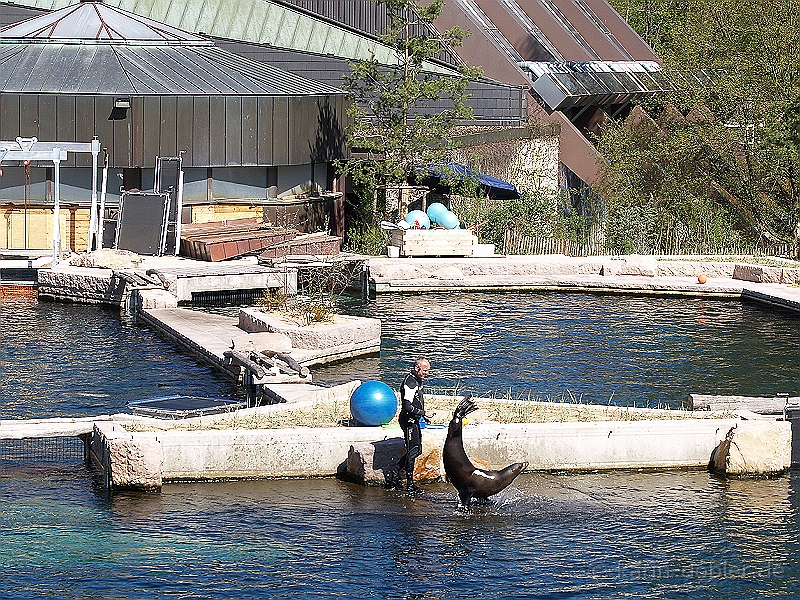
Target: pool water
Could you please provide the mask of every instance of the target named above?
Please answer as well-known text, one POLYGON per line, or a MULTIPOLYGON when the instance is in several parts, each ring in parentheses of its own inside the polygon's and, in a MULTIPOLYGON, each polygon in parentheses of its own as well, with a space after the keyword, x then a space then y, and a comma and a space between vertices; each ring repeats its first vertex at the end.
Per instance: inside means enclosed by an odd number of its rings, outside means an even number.
MULTIPOLYGON (((160 493, 107 495, 80 461, 30 462, 0 459, 0 597, 7 598, 668 598, 726 599, 800 596, 796 555, 800 552, 800 479, 797 472, 767 480, 719 480, 704 472, 524 474, 492 501, 467 513, 457 510, 455 490, 447 483, 428 485, 422 497, 326 479, 167 484, 160 493)), ((800 319, 791 314, 733 302, 544 294, 389 296, 350 311, 383 319, 382 354, 313 370, 317 383, 373 378, 397 381, 416 355, 429 355, 435 371, 430 385, 442 389, 457 387, 481 393, 581 398, 585 401, 678 405, 689 392, 758 394, 797 393, 800 319)), ((124 410, 127 400, 177 393, 230 397, 240 394, 227 380, 145 328, 105 308, 0 300, 0 418, 99 414, 124 410)))
POLYGON ((360 358, 341 364, 313 369, 315 382, 333 383, 357 379, 380 379, 396 388, 412 361, 424 353, 432 362, 431 390, 464 390, 480 396, 529 398, 658 407, 684 405, 690 393, 768 396, 783 392, 800 396, 800 314, 740 302, 687 298, 502 293, 476 294, 385 295, 369 305, 352 309, 353 314, 381 318, 383 335, 381 357, 360 358))

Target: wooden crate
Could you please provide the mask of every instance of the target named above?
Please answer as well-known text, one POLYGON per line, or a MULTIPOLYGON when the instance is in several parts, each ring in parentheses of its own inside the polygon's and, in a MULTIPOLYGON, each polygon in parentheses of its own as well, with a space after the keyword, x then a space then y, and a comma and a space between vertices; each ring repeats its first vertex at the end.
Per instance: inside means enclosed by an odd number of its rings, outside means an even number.
POLYGON ((470 230, 458 229, 454 230, 440 229, 430 230, 392 230, 391 244, 400 248, 400 256, 410 257, 433 256, 444 256, 471 257, 473 253, 473 245, 477 240, 470 230))

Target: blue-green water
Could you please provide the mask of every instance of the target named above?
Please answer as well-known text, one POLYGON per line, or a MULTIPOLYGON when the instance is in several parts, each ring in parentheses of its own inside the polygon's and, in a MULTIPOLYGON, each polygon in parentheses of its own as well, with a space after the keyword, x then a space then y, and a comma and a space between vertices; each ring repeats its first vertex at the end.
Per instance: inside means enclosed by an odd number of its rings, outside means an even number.
POLYGON ((436 294, 422 296, 380 296, 377 302, 351 312, 382 319, 383 339, 380 358, 364 358, 313 370, 316 381, 331 382, 375 378, 397 385, 399 376, 420 353, 430 357, 432 367, 431 388, 457 388, 483 396, 506 395, 657 407, 682 405, 690 393, 768 396, 781 391, 800 396, 800 315, 738 302, 695 299, 546 294, 436 294))
MULTIPOLYGON (((104 494, 82 464, 66 462, 43 464, 0 461, 0 597, 7 598, 365 598, 740 598, 800 596, 799 473, 770 480, 719 481, 702 472, 559 474, 524 474, 493 503, 464 514, 455 511, 455 491, 447 484, 429 485, 425 496, 413 499, 400 492, 364 488, 332 479, 257 481, 168 485, 159 494, 104 494)), ((504 294, 390 297, 355 311, 385 319, 382 357, 361 359, 313 371, 318 382, 377 377, 393 382, 417 354, 429 354, 435 369, 433 387, 459 386, 483 393, 520 393, 555 397, 570 393, 586 400, 658 404, 680 403, 688 392, 797 393, 800 320, 794 315, 731 302, 584 296, 504 294)), ((150 331, 97 307, 0 300, 0 418, 104 413, 122 410, 126 400, 186 391, 206 395, 236 395, 228 382, 150 331)))

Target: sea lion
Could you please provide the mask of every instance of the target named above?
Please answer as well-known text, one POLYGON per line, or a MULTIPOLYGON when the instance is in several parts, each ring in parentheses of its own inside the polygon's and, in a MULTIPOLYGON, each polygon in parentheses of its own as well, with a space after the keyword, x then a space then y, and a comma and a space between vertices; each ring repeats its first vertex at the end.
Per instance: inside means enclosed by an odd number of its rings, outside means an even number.
POLYGON ((484 499, 503 490, 528 466, 528 462, 514 463, 499 471, 480 469, 474 466, 464 451, 462 435, 462 419, 469 413, 478 408, 469 396, 463 399, 454 411, 452 419, 449 424, 447 437, 444 445, 443 454, 444 468, 448 479, 458 491, 460 503, 463 508, 468 508, 473 497, 484 499))

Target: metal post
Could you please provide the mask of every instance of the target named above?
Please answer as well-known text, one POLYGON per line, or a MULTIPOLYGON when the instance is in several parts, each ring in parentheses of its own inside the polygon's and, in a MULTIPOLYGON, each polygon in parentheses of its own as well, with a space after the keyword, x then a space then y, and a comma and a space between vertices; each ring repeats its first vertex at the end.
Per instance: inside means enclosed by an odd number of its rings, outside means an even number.
POLYGON ((88 242, 87 251, 97 249, 98 215, 97 211, 98 207, 97 184, 98 155, 100 150, 100 144, 96 135, 91 142, 92 162, 92 180, 91 209, 88 242))
POLYGON ((175 255, 179 255, 180 245, 181 224, 182 218, 183 197, 184 179, 184 171, 179 167, 179 174, 177 196, 176 200, 177 204, 176 209, 177 210, 175 228, 175 255))
POLYGON ((54 213, 53 236, 53 257, 52 266, 57 265, 59 260, 61 247, 60 214, 60 200, 59 196, 60 188, 60 170, 61 154, 60 149, 56 147, 53 151, 52 159, 55 167, 54 196, 54 213))
POLYGON ((100 196, 100 202, 98 218, 99 218, 98 239, 97 248, 101 250, 103 246, 104 228, 105 203, 108 177, 108 170, 109 166, 108 161, 108 155, 106 151, 104 154, 104 166, 103 173, 100 196))

